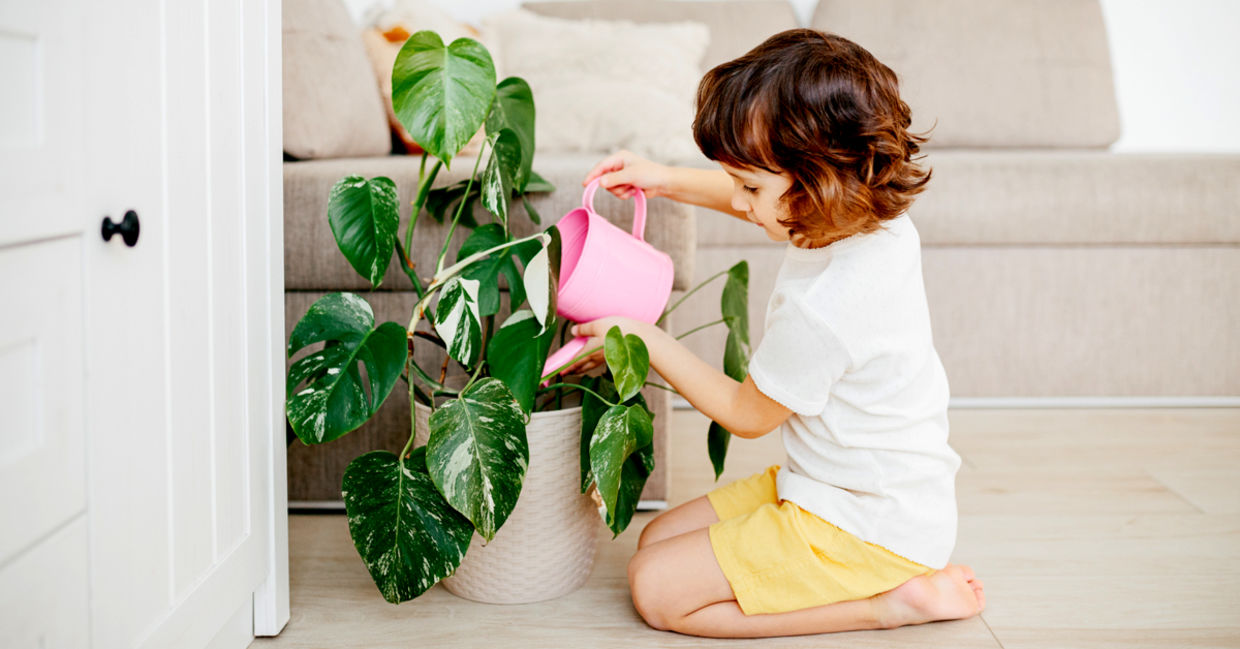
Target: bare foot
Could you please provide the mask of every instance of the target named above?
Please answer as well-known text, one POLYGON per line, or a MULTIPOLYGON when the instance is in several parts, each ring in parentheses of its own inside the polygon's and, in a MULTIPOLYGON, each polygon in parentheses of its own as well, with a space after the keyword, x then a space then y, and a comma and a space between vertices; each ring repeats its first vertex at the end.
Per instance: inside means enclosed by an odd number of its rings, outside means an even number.
POLYGON ((913 578, 893 590, 877 595, 873 599, 881 626, 887 628, 944 620, 968 618, 981 612, 986 607, 982 583, 968 566, 949 565, 942 570, 913 578))

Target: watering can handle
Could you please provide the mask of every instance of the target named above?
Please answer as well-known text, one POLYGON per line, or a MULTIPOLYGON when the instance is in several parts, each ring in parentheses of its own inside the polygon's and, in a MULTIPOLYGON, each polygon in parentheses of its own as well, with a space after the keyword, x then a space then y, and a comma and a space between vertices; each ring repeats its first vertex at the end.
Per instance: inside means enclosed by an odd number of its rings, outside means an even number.
MULTIPOLYGON (((646 219, 646 199, 644 193, 641 189, 637 189, 634 195, 635 203, 635 209, 633 222, 632 235, 638 239, 644 241, 644 231, 646 219)), ((600 185, 601 177, 594 179, 587 187, 583 197, 583 205, 589 212, 594 213, 593 200, 595 192, 600 185)))

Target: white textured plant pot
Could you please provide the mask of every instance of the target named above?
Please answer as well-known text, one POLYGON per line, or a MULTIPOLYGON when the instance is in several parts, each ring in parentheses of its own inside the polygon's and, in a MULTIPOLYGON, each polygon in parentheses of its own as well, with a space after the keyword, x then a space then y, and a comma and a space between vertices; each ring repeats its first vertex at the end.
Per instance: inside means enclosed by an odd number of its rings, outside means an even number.
MULTIPOLYGON (((585 583, 592 570, 597 548, 598 512, 591 498, 580 491, 580 442, 581 408, 535 413, 527 427, 529 462, 521 493, 514 510, 490 543, 475 533, 465 557, 456 572, 441 582, 453 594, 475 601, 500 604, 530 603, 559 597, 575 590, 585 583)), ((424 445, 428 438, 430 409, 419 403, 416 407, 416 446, 424 445)))

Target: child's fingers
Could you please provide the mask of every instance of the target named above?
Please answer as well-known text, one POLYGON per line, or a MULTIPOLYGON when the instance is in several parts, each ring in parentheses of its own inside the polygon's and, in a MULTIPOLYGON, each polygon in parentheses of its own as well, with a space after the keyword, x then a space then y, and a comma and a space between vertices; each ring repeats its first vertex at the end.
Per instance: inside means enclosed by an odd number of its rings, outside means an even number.
POLYGON ((624 157, 625 151, 621 151, 607 157, 594 166, 586 176, 582 183, 585 187, 597 177, 609 172, 616 171, 624 168, 625 164, 624 157))

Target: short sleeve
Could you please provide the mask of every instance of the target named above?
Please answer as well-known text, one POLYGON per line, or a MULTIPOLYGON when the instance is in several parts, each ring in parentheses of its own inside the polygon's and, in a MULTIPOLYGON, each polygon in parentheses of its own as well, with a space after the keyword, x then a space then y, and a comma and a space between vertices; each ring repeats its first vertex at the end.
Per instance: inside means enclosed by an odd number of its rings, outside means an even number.
POLYGON ((777 295, 767 318, 766 328, 762 340, 750 361, 749 373, 759 391, 798 414, 809 416, 821 413, 825 407, 833 384, 843 375, 850 362, 846 349, 825 321, 815 313, 798 297, 777 295))

